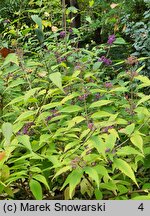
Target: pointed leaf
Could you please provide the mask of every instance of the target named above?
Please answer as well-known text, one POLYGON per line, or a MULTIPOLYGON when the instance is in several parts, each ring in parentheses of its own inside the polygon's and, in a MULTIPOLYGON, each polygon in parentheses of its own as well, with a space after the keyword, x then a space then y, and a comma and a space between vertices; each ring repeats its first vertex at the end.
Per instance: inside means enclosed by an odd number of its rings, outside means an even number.
POLYGON ((134 200, 150 200, 150 194, 146 195, 140 195, 133 198, 131 199, 134 200))
POLYGON ((42 19, 37 15, 32 15, 31 17, 34 22, 38 25, 39 29, 43 30, 42 29, 42 19))
POLYGON ((102 64, 102 62, 95 62, 93 66, 93 70, 95 71, 99 69, 102 64))
POLYGON ((31 89, 25 93, 24 100, 25 104, 32 95, 33 97, 36 92, 37 91, 41 89, 41 87, 38 87, 31 89))
POLYGON ((42 110, 46 110, 56 107, 60 106, 60 102, 53 102, 42 106, 41 108, 42 110))
POLYGON ((66 166, 57 171, 53 178, 53 179, 65 172, 71 169, 71 166, 66 166))
POLYGON ((30 143, 30 139, 29 141, 30 137, 27 135, 19 135, 18 137, 17 135, 17 140, 21 143, 31 152, 32 152, 31 144, 30 143))
POLYGON ((105 111, 97 111, 99 112, 94 112, 96 113, 92 114, 91 118, 97 119, 111 116, 112 114, 105 111))
POLYGON ((138 186, 134 173, 129 164, 125 161, 121 159, 115 158, 114 160, 114 164, 116 168, 117 168, 123 173, 134 181, 134 183, 138 186))
POLYGON ((105 152, 106 148, 104 143, 102 139, 101 138, 97 136, 93 136, 90 140, 90 141, 92 144, 92 146, 96 148, 99 154, 102 154, 105 159, 106 160, 107 160, 105 152))
POLYGON ((70 105, 72 106, 68 106, 60 110, 60 112, 63 112, 66 113, 64 112, 69 113, 78 112, 82 110, 82 107, 81 107, 77 105, 70 105))
POLYGON ((11 123, 5 122, 7 123, 3 123, 2 128, 2 132, 4 136, 7 143, 9 144, 13 133, 13 127, 11 123))
POLYGON ((55 84, 63 93, 64 91, 62 87, 62 80, 61 73, 57 72, 55 73, 53 73, 49 75, 50 80, 54 83, 52 84, 55 84))
POLYGON ((146 101, 150 100, 150 95, 147 95, 143 97, 138 101, 137 106, 138 106, 142 103, 146 102, 146 101))
POLYGON ((137 133, 136 132, 133 134, 132 135, 130 138, 130 139, 134 146, 135 146, 140 149, 143 154, 143 140, 141 136, 137 133))
POLYGON ((83 170, 78 168, 79 169, 74 170, 69 174, 62 187, 61 190, 68 184, 69 184, 69 195, 71 199, 72 197, 73 191, 74 191, 76 187, 80 182, 83 174, 83 170))
POLYGON ((31 179, 29 183, 30 189, 37 201, 38 200, 42 200, 43 196, 42 195, 42 188, 39 182, 35 180, 31 179))
POLYGON ((89 177, 93 180, 94 180, 98 188, 99 188, 100 179, 99 178, 98 174, 95 168, 93 167, 85 167, 84 170, 86 174, 88 174, 89 177))
POLYGON ((41 44, 44 40, 44 34, 42 30, 38 28, 34 30, 36 31, 35 32, 38 39, 41 44))
POLYGON ((106 105, 107 105, 113 102, 114 101, 106 100, 98 100, 100 101, 93 102, 90 106, 89 108, 93 108, 100 107, 106 105))
POLYGON ((18 55, 17 57, 16 53, 10 53, 10 54, 6 56, 8 57, 6 57, 4 62, 3 65, 4 66, 8 64, 9 63, 13 63, 17 65, 18 66, 19 66, 18 55))
POLYGON ((30 110, 23 112, 16 120, 15 122, 25 120, 32 116, 37 112, 35 111, 30 110))
POLYGON ((40 182, 44 184, 47 188, 49 191, 50 189, 50 188, 45 177, 39 174, 35 175, 33 175, 33 179, 35 179, 40 182))
POLYGON ((117 151, 117 155, 122 156, 133 155, 131 154, 135 155, 139 155, 143 157, 145 156, 142 154, 134 148, 129 146, 124 146, 126 147, 123 147, 117 151))
POLYGON ((114 44, 119 44, 117 45, 122 44, 126 44, 126 42, 123 38, 119 37, 120 38, 116 38, 116 41, 115 39, 114 44))
POLYGON ((115 134, 110 133, 106 138, 105 144, 106 148, 112 150, 114 148, 116 141, 117 137, 115 136, 113 135, 115 134))

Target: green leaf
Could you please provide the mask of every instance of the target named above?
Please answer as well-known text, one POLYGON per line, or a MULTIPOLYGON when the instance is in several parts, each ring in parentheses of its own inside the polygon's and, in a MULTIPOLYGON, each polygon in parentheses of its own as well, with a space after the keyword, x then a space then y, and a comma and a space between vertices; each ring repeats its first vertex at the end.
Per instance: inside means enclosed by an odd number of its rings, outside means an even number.
POLYGON ((0 179, 3 181, 7 180, 9 178, 10 174, 10 169, 7 165, 3 165, 0 171, 1 174, 0 179))
POLYGON ((102 62, 95 62, 93 65, 93 70, 95 71, 99 69, 102 64, 102 62))
POLYGON ((30 143, 30 139, 29 141, 30 137, 27 135, 21 135, 17 136, 17 138, 18 142, 22 143, 31 153, 32 151, 31 144, 30 143))
POLYGON ((127 92, 129 90, 125 87, 115 87, 117 88, 114 88, 108 92, 111 92, 109 93, 114 92, 127 92))
POLYGON ((130 139, 134 146, 135 146, 140 149, 143 154, 143 140, 141 136, 141 135, 136 132, 134 133, 133 133, 131 137, 130 138, 130 139))
POLYGON ((117 191, 116 183, 115 185, 114 181, 111 180, 107 183, 100 183, 100 187, 101 189, 105 189, 110 190, 114 192, 116 189, 117 191))
POLYGON ((106 148, 105 145, 103 141, 100 137, 96 136, 94 136, 90 139, 90 144, 91 142, 92 146, 96 148, 99 154, 102 154, 105 159, 105 161, 106 159, 107 161, 105 152, 106 148))
POLYGON ((145 101, 150 100, 150 95, 147 95, 143 97, 138 101, 137 106, 138 106, 142 103, 147 102, 145 101))
POLYGON ((89 108, 93 108, 100 107, 106 105, 107 105, 113 102, 114 101, 106 100, 98 100, 100 101, 93 102, 90 106, 89 108))
POLYGON ((5 122, 7 123, 3 123, 2 128, 2 132, 4 136, 7 143, 10 144, 10 141, 13 134, 13 127, 11 123, 5 122))
POLYGON ((69 14, 70 12, 75 13, 79 12, 78 11, 78 9, 76 7, 72 6, 71 6, 67 8, 66 13, 69 14))
POLYGON ((78 140, 74 140, 76 141, 71 142, 66 145, 65 146, 64 152, 68 151, 69 149, 73 148, 78 145, 79 145, 79 141, 78 140))
POLYGON ((116 38, 116 41, 115 39, 114 44, 118 44, 118 45, 122 44, 126 44, 126 42, 123 38, 119 37, 120 38, 116 38))
POLYGON ((36 111, 28 110, 30 111, 26 111, 21 114, 16 120, 15 122, 25 120, 34 115, 36 111))
POLYGON ((44 34, 42 30, 38 28, 36 28, 35 31, 37 37, 40 43, 42 43, 44 40, 44 34))
POLYGON ((4 190, 6 193, 7 194, 11 197, 14 198, 14 193, 12 188, 8 187, 7 186, 4 190))
POLYGON ((10 105, 20 102, 22 102, 24 100, 24 96, 20 96, 16 98, 15 97, 12 101, 11 99, 11 102, 6 105, 5 108, 10 105))
POLYGON ((60 112, 69 113, 78 112, 82 110, 82 107, 81 107, 77 105, 70 105, 72 106, 67 106, 64 108, 60 109, 60 112))
POLYGON ((6 57, 4 62, 2 66, 4 66, 10 63, 13 63, 17 65, 18 67, 19 65, 18 56, 14 53, 10 53, 10 54, 6 56, 8 57, 6 57))
POLYGON ((130 136, 134 130, 135 126, 135 124, 133 123, 129 125, 125 128, 126 133, 130 136))
POLYGON ((89 0, 89 7, 92 7, 94 4, 94 0, 89 0))
POLYGON ((98 174, 108 179, 112 179, 111 178, 108 173, 108 171, 104 166, 100 165, 97 165, 93 168, 95 168, 98 174))
POLYGON ((33 175, 33 179, 35 179, 40 182, 44 184, 49 191, 50 189, 50 188, 45 177, 43 175, 37 174, 38 175, 33 175))
POLYGON ((42 19, 37 15, 31 15, 32 20, 38 25, 39 29, 43 30, 42 29, 42 19))
POLYGON ((138 85, 138 89, 145 87, 150 86, 150 79, 148 77, 141 75, 139 75, 134 78, 137 79, 141 81, 142 82, 144 82, 142 84, 138 85))
POLYGON ((97 111, 99 112, 95 112, 95 113, 91 115, 91 118, 98 119, 106 117, 109 117, 113 114, 103 111, 97 111))
POLYGON ((143 65, 135 71, 138 73, 141 72, 145 66, 145 64, 143 65))
POLYGON ((41 87, 38 87, 31 89, 25 93, 24 100, 25 104, 32 95, 33 97, 36 92, 37 91, 41 89, 41 87))
POLYGON ((135 128, 135 124, 133 123, 127 126, 127 127, 120 130, 120 132, 127 134, 129 136, 132 134, 135 128))
POLYGON ((11 82, 11 84, 9 84, 9 85, 5 90, 4 92, 8 91, 10 88, 13 88, 20 85, 24 84, 26 82, 22 79, 19 79, 18 77, 18 79, 11 82))
POLYGON ((132 147, 128 146, 124 146, 126 147, 123 147, 117 151, 117 155, 122 156, 133 155, 131 154, 135 155, 139 155, 143 157, 145 156, 132 147))
POLYGON ((51 138, 51 135, 49 134, 43 134, 40 136, 40 140, 39 145, 43 144, 44 143, 49 143, 51 138))
POLYGON ((42 106, 41 109, 44 110, 50 109, 56 107, 60 106, 60 102, 53 102, 42 106))
POLYGON ((63 104, 72 99, 79 96, 79 93, 75 92, 71 93, 73 94, 70 94, 63 98, 61 102, 59 103, 62 104, 63 104))
POLYGON ((105 144, 106 148, 107 148, 111 150, 114 148, 116 141, 117 138, 118 137, 114 136, 114 134, 110 133, 106 138, 105 144))
POLYGON ((42 188, 39 182, 33 179, 31 179, 29 183, 30 189, 37 201, 38 200, 42 200, 43 197, 42 192, 42 188))
POLYGON ((55 85, 63 92, 65 93, 62 87, 62 80, 61 73, 57 72, 50 74, 49 77, 50 79, 53 83, 55 85))
POLYGON ((97 172, 95 168, 93 167, 86 167, 82 170, 85 171, 86 175, 87 173, 89 177, 93 180, 94 180, 98 188, 99 188, 99 184, 100 180, 97 172))
POLYGON ((85 120, 85 118, 81 116, 77 116, 72 119, 68 121, 68 128, 66 129, 71 129, 73 127, 77 124, 78 124, 83 121, 85 120))
POLYGON ((87 193, 90 198, 93 196, 93 187, 91 187, 91 185, 88 180, 84 178, 84 180, 83 178, 80 184, 80 191, 83 196, 85 193, 87 193))
POLYGON ((103 196, 102 192, 97 188, 96 188, 94 192, 96 199, 97 200, 102 200, 103 196))
POLYGON ((133 170, 132 170, 130 165, 125 161, 121 159, 115 158, 114 160, 114 164, 116 168, 117 168, 123 173, 134 181, 137 186, 138 186, 135 176, 133 170))
POLYGON ((71 166, 69 165, 70 166, 66 166, 58 170, 54 176, 52 180, 63 173, 71 169, 71 166))
POLYGON ((134 200, 150 200, 150 194, 148 195, 140 195, 133 198, 131 199, 134 200))
POLYGON ((71 199, 72 197, 73 191, 74 191, 76 187, 80 182, 83 174, 83 170, 79 168, 75 170, 74 170, 69 174, 62 187, 61 190, 68 184, 69 184, 69 195, 71 199))
POLYGON ((87 22, 92 23, 92 20, 90 16, 86 16, 85 18, 87 22))

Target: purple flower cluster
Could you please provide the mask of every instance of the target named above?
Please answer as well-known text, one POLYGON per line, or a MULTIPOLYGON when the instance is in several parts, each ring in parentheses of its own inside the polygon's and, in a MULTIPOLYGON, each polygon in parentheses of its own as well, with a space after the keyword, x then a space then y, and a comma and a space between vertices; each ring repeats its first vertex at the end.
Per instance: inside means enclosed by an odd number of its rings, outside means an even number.
POLYGON ((57 60, 58 64, 59 63, 66 61, 68 59, 65 57, 58 57, 57 60))
POLYGON ((86 93, 78 97, 79 100, 82 101, 86 100, 88 96, 88 93, 86 93))
POLYGON ((59 34, 60 38, 64 38, 66 36, 66 32, 65 31, 61 31, 59 34))
POLYGON ((71 27, 69 30, 69 33, 72 33, 73 31, 73 29, 71 27))
POLYGON ((112 88, 113 86, 114 85, 110 82, 106 82, 104 85, 105 88, 112 88))
MULTIPOLYGON (((30 135, 31 129, 31 128, 34 124, 34 122, 28 122, 28 124, 27 122, 21 130, 19 130, 17 134, 20 135, 24 135, 22 134, 26 135, 30 135)), ((33 132, 33 131, 32 130, 32 132, 33 132)))
POLYGON ((94 130, 94 124, 92 123, 88 123, 88 127, 90 130, 94 130))
POLYGON ((52 115, 48 116, 46 119, 47 122, 51 120, 52 118, 60 115, 60 113, 55 109, 53 109, 52 111, 51 109, 52 115))
POLYGON ((114 128, 113 126, 106 126, 108 127, 104 127, 102 130, 103 133, 108 133, 108 130, 114 128))
POLYGON ((116 39, 115 35, 113 34, 114 35, 110 35, 108 38, 107 44, 108 43, 110 45, 114 44, 113 43, 116 39))
POLYGON ((104 56, 103 56, 97 60, 99 61, 97 62, 102 62, 106 65, 108 66, 108 65, 112 64, 112 63, 111 59, 107 58, 104 56))
POLYGON ((73 169, 76 169, 78 165, 78 164, 80 161, 81 160, 80 157, 78 157, 74 158, 71 162, 71 165, 73 169))

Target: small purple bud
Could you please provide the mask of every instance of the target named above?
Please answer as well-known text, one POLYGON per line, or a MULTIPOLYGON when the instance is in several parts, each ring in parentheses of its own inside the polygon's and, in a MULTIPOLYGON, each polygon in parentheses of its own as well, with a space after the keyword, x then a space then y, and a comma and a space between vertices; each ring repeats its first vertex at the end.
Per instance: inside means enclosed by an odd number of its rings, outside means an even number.
POLYGON ((71 27, 69 30, 69 33, 72 33, 73 31, 73 29, 71 27))
POLYGON ((109 59, 104 56, 103 56, 97 60, 99 61, 97 62, 102 62, 106 65, 108 66, 108 65, 112 64, 112 63, 111 59, 109 59))
POLYGON ((48 116, 46 119, 47 122, 51 120, 52 118, 52 116, 48 116))
POLYGON ((93 131, 94 125, 93 123, 89 123, 88 126, 88 127, 91 131, 92 129, 93 131))
POLYGON ((107 82, 103 85, 107 88, 112 88, 113 86, 114 85, 110 82, 107 82))
POLYGON ((114 44, 113 43, 116 39, 114 33, 112 36, 111 34, 108 38, 107 44, 108 43, 110 45, 114 44))
POLYGON ((59 34, 61 38, 64 38, 66 36, 66 32, 65 31, 61 31, 59 34))
POLYGON ((107 153, 110 152, 110 148, 108 148, 104 151, 107 153))
POLYGON ((100 93, 96 93, 95 95, 95 99, 98 100, 99 100, 101 96, 100 93))
POLYGON ((28 128, 25 126, 23 129, 23 133, 24 135, 28 134, 28 128))

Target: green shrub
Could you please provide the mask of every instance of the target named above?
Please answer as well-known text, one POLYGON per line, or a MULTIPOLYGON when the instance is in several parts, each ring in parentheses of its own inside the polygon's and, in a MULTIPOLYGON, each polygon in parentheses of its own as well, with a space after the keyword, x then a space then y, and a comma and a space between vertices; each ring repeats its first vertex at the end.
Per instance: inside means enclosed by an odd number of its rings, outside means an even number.
MULTIPOLYGON (((150 85, 150 81, 147 77, 140 74, 142 67, 135 70, 136 65, 145 58, 130 57, 122 61, 115 59, 111 60, 110 50, 125 43, 124 39, 110 36, 106 44, 96 46, 91 50, 77 48, 71 45, 76 42, 76 38, 69 40, 70 33, 58 32, 51 32, 44 42, 46 49, 41 45, 37 46, 37 41, 31 41, 36 44, 35 52, 30 58, 24 55, 24 49, 17 49, 17 53, 12 53, 0 61, 0 89, 1 111, 0 120, 1 124, 0 163, 0 188, 1 198, 18 199, 75 199, 118 199, 122 200, 133 199, 144 194, 145 199, 149 199, 149 165, 148 160, 150 156, 149 135, 149 124, 150 120, 149 101, 150 97, 140 91, 150 85)), ((73 28, 74 33, 81 35, 77 30, 73 28)))

